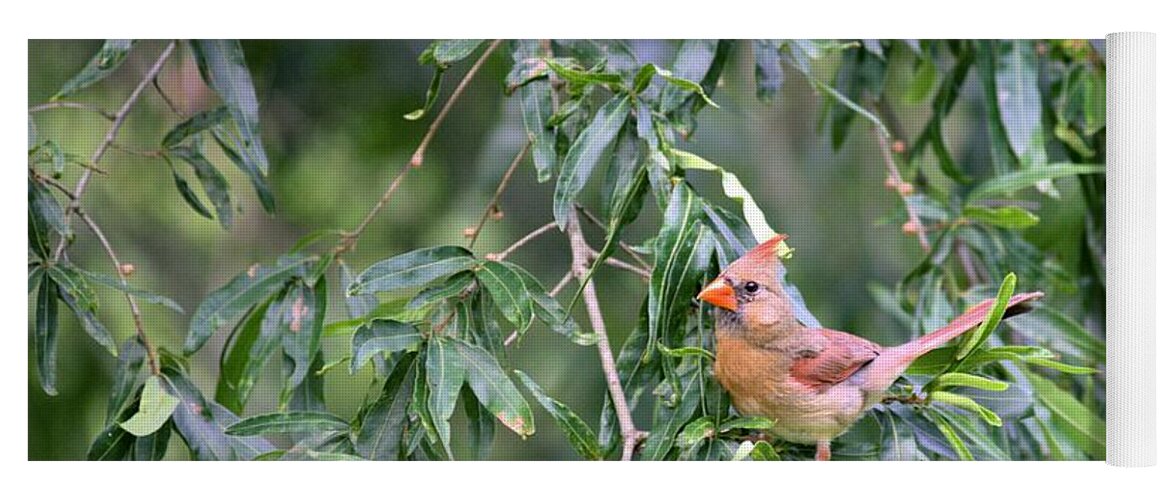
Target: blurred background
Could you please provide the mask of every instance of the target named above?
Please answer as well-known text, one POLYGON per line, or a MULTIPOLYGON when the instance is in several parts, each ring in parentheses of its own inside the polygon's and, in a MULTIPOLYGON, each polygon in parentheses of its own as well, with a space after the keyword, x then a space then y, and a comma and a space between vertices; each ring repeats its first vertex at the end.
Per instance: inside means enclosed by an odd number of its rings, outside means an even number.
MULTIPOLYGON (((132 284, 176 299, 188 315, 143 303, 147 333, 159 344, 179 351, 190 317, 202 298, 254 263, 271 261, 312 230, 352 228, 360 221, 416 147, 433 116, 412 123, 401 116, 420 107, 433 71, 415 60, 430 41, 243 41, 243 46, 260 100, 263 137, 271 164, 270 182, 278 203, 275 216, 265 215, 246 177, 216 151, 211 158, 228 177, 239 210, 231 231, 194 213, 181 199, 165 163, 112 150, 101 163, 108 175, 95 176, 83 203, 123 259, 137 267, 132 284)), ((793 71, 772 103, 757 101, 751 46, 738 43, 714 99, 721 107, 702 111, 696 133, 682 147, 736 173, 796 252, 787 267, 813 313, 828 327, 855 332, 881 343, 893 343, 907 336, 866 291, 872 283, 892 287, 923 257, 917 242, 899 230, 903 219, 900 197, 882 187, 886 174, 878 146, 865 121, 856 119, 844 147, 834 152, 822 123, 822 97, 793 71)), ((346 260, 354 270, 410 249, 441 244, 464 244, 463 229, 476 223, 507 165, 526 140, 518 100, 505 97, 502 82, 512 63, 506 50, 494 55, 443 124, 421 168, 413 171, 346 260)), ((28 353, 29 459, 80 459, 102 426, 115 360, 83 333, 71 314, 60 314, 58 397, 47 397, 38 386, 31 333, 28 353)), ((510 354, 511 367, 526 371, 550 393, 596 425, 605 389, 595 348, 577 346, 537 325, 510 354)), ((490 222, 475 249, 479 253, 498 251, 552 218, 552 182, 539 184, 527 159, 501 200, 504 219, 490 222)), ((29 45, 29 106, 47 101, 100 48, 100 41, 30 41, 29 45)), ((956 161, 975 174, 991 168, 978 78, 969 78, 943 130, 956 161)), ((604 267, 596 279, 612 344, 619 347, 634 323, 647 286, 634 275, 604 267)), ((67 151, 88 156, 101 140, 109 122, 84 111, 60 108, 35 115, 39 136, 55 139, 67 151)), ((572 459, 576 457, 546 412, 534 410, 538 432, 525 443, 510 432, 497 432, 493 459, 572 459)), ((137 151, 156 148, 164 133, 181 120, 150 88, 123 127, 117 143, 137 151)), ((214 107, 218 99, 202 82, 192 56, 181 49, 163 70, 160 85, 185 115, 214 107)), ((164 45, 143 40, 115 74, 72 99, 114 109, 119 106, 164 45)), ((564 236, 550 231, 512 256, 550 287, 568 270, 569 250, 564 236)), ((1067 189, 1057 184, 1068 196, 1060 202, 1036 197, 1042 224, 1029 230, 1029 237, 1079 231, 1084 223, 1077 188, 1067 189)), ((326 377, 326 393, 332 412, 350 418, 370 391, 370 368, 355 377, 336 369, 326 377)), ((99 287, 100 317, 120 341, 133 336, 133 322, 119 293, 99 287)), ((220 332, 192 359, 193 380, 211 397, 226 332, 220 332)), ((82 227, 69 256, 84 269, 114 274, 96 239, 82 227)), ((280 365, 273 361, 244 413, 249 416, 274 407, 279 389, 280 365)), ((630 41, 639 60, 670 67, 678 41, 630 41)), ((896 112, 913 137, 930 116, 930 105, 895 101, 896 112)), ((1039 238, 1048 257, 1075 263, 1081 248, 1076 238, 1039 238)), ((653 234, 659 218, 649 202, 643 216, 624 233, 624 241, 638 244, 653 234)), ((717 177, 696 174, 691 179, 708 199, 723 200, 717 177)), ((891 70, 886 83, 889 94, 902 95, 911 71, 891 70)), ((348 338, 325 339, 326 363, 347 353, 348 338)), ((455 65, 440 98, 442 104, 471 60, 455 65)), ((344 319, 340 292, 334 289, 328 321, 344 319)), ((582 197, 587 206, 599 200, 600 174, 582 197)), ((892 67, 912 64, 906 50, 890 53, 892 67)), ((180 440, 172 440, 169 458, 186 457, 180 440)), ((831 57, 814 69, 832 82, 831 57)), ((600 248, 602 234, 587 226, 587 237, 600 248)), ((466 427, 457 412, 454 444, 466 427)), ((79 172, 70 169, 61 181, 72 186, 79 172)), ((1058 304, 1066 292, 1049 291, 1058 304)))

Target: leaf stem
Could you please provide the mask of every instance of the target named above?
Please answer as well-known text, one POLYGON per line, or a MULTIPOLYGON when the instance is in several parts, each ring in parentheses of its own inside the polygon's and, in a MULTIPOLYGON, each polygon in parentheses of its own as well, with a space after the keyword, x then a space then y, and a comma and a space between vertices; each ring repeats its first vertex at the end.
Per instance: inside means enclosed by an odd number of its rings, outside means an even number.
MULTIPOLYGON (((631 246, 622 241, 617 242, 622 249, 641 266, 643 271, 649 273, 652 268, 631 246)), ((590 222, 603 230, 607 230, 606 226, 600 220, 582 205, 578 204, 577 207, 581 212, 590 222)))
POLYGON ((565 230, 570 242, 572 255, 571 272, 581 283, 583 287, 582 295, 592 327, 597 337, 597 346, 602 367, 618 419, 623 441, 622 461, 628 461, 632 459, 635 447, 645 434, 637 429, 634 423, 619 375, 592 280, 587 279, 591 250, 582 235, 576 211, 570 210, 565 230))
POLYGON ((468 84, 477 73, 485 62, 502 41, 498 39, 492 42, 464 76, 430 126, 408 163, 402 167, 382 196, 354 230, 344 233, 339 246, 334 249, 334 253, 339 255, 353 249, 362 233, 390 200, 411 168, 422 166, 423 159, 427 148, 445 118, 464 91, 468 84))
POLYGON ((499 211, 498 203, 501 196, 505 190, 512 176, 524 157, 530 149, 531 141, 528 141, 522 148, 515 157, 501 179, 491 200, 486 207, 477 225, 470 234, 470 241, 468 245, 469 251, 473 248, 489 217, 495 212, 499 211))
POLYGON ((49 102, 33 106, 28 109, 28 113, 32 114, 53 109, 77 109, 89 111, 97 114, 109 121, 115 121, 116 115, 110 113, 93 104, 65 101, 51 101, 49 102))
POLYGON ((535 229, 518 240, 513 244, 501 252, 493 254, 489 254, 485 257, 491 260, 501 261, 520 248, 537 237, 557 227, 556 222, 550 222, 535 229))

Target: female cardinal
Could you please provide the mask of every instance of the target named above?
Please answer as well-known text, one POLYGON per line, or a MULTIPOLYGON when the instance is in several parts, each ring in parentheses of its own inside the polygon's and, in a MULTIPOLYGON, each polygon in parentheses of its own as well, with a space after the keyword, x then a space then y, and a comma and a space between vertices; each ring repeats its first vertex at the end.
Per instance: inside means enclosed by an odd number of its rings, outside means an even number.
MULTIPOLYGON (((971 309, 946 326, 900 346, 884 347, 848 333, 803 325, 794 314, 793 303, 781 282, 783 271, 776 249, 787 235, 779 235, 755 248, 733 263, 699 294, 698 298, 717 307, 715 377, 727 390, 737 411, 746 416, 760 416, 776 420, 772 432, 786 441, 816 445, 817 460, 830 460, 830 441, 842 434, 870 408, 882 400, 887 390, 914 360, 979 325, 986 317, 995 302, 988 300, 971 309)), ((1019 312, 1023 303, 1043 297, 1041 291, 1012 296, 1005 316, 1019 312)))

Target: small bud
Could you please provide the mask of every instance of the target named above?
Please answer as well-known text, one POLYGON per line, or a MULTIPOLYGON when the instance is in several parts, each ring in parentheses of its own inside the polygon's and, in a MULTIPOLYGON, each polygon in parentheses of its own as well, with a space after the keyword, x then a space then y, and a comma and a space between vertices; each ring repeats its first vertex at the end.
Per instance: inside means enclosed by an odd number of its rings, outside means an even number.
POLYGON ((919 226, 916 222, 912 220, 908 220, 902 227, 902 232, 907 235, 913 235, 917 234, 919 230, 919 226))
POLYGON ((486 260, 498 262, 502 260, 501 255, 496 253, 489 253, 484 256, 486 260))
POLYGON ((900 195, 905 197, 910 195, 914 193, 914 188, 912 184, 905 182, 901 182, 903 183, 899 184, 897 189, 900 195))
POLYGON ((900 181, 892 176, 887 176, 884 182, 885 188, 891 190, 895 190, 900 186, 900 181))
POLYGON ((898 154, 903 154, 906 150, 906 143, 901 140, 895 140, 892 145, 892 151, 898 154))
POLYGON ((135 266, 130 263, 123 263, 119 268, 119 272, 122 277, 127 278, 131 277, 135 271, 135 266))
POLYGON ((463 230, 463 236, 466 238, 471 238, 475 236, 477 231, 475 227, 468 227, 463 230))
POLYGON ((410 166, 414 168, 421 167, 423 162, 423 157, 422 153, 417 151, 412 156, 410 160, 410 166))
POLYGON ((494 220, 498 221, 503 219, 504 217, 504 213, 503 211, 498 209, 499 208, 494 208, 492 212, 491 213, 491 218, 494 220))

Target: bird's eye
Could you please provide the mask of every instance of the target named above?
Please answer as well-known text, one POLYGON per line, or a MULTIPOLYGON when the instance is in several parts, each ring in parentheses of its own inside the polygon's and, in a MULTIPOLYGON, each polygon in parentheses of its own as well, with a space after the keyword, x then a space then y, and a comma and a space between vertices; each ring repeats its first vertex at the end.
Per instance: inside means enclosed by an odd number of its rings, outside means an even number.
POLYGON ((759 283, 752 281, 748 281, 750 282, 745 283, 744 288, 748 293, 753 294, 759 291, 759 283))

